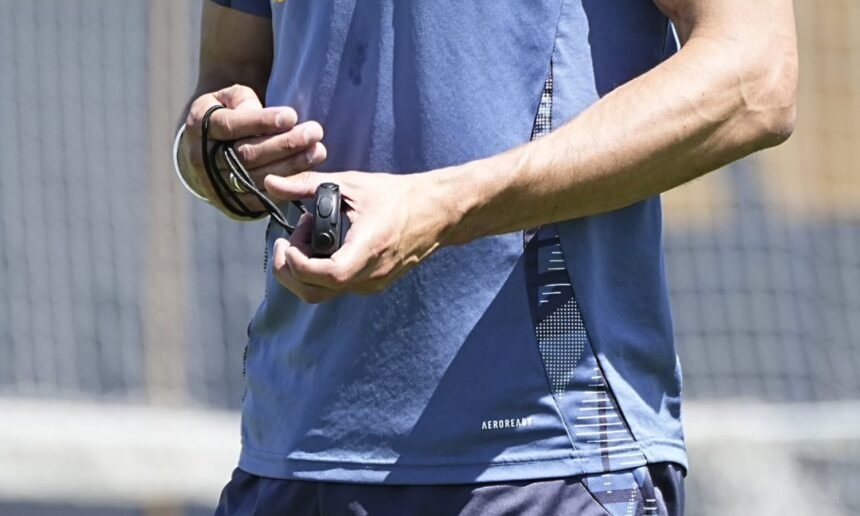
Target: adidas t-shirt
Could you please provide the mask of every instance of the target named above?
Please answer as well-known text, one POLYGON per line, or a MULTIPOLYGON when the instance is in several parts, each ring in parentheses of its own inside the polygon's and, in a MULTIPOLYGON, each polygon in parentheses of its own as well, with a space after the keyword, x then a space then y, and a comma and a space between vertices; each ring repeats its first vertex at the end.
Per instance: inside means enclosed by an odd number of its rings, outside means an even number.
MULTIPOLYGON (((365 297, 347 296, 319 305, 304 305, 268 272, 266 295, 249 327, 246 395, 243 408, 241 469, 260 476, 349 482, 422 484, 517 480, 597 473, 664 461, 686 464, 680 418, 680 370, 675 352, 661 247, 661 205, 657 197, 614 212, 441 249, 383 293, 365 297)), ((344 0, 218 1, 249 13, 271 17, 275 38, 275 57, 266 104, 294 106, 302 119, 316 119, 324 126, 329 157, 323 169, 413 173, 457 164, 502 152, 565 123, 608 92, 662 62, 673 50, 667 20, 649 0, 588 1, 576 0, 461 2, 450 0, 344 0)), ((281 230, 271 225, 266 244, 268 253, 281 230)))

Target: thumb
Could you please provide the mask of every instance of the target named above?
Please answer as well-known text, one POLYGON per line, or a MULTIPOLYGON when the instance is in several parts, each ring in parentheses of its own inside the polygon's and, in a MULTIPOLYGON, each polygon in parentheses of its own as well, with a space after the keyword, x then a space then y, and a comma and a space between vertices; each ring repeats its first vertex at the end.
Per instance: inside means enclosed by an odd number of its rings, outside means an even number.
POLYGON ((271 195, 273 199, 284 201, 292 201, 301 200, 314 197, 317 189, 319 185, 325 182, 331 182, 336 174, 312 172, 304 172, 284 177, 271 174, 266 176, 264 180, 265 189, 271 195))

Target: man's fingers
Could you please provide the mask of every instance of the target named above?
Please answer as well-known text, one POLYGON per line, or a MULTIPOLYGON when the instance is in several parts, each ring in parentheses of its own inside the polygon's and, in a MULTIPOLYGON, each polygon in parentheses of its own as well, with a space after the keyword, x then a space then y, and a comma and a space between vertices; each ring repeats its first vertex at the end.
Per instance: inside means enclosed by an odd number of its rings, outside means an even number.
POLYGON ((280 273, 291 286, 287 287, 305 299, 300 293, 325 294, 325 299, 341 293, 334 289, 343 284, 347 279, 347 274, 340 272, 343 268, 329 259, 317 259, 311 258, 311 234, 313 226, 313 214, 303 214, 289 240, 280 239, 275 242, 273 264, 276 271, 289 271, 280 273))
MULTIPOLYGON (((258 168, 290 157, 303 152, 313 151, 316 143, 320 142, 323 137, 323 129, 319 123, 311 121, 297 125, 287 132, 268 136, 249 138, 237 143, 236 151, 245 166, 250 169, 258 168)), ((316 156, 310 155, 313 159, 316 156)))
POLYGON ((209 137, 215 140, 230 141, 262 135, 273 134, 290 130, 295 124, 297 120, 297 113, 290 107, 273 107, 254 110, 222 109, 215 112, 210 118, 209 137))
POLYGON ((321 164, 327 159, 327 150, 322 143, 316 143, 304 152, 259 168, 253 169, 249 171, 257 184, 262 186, 264 183, 264 178, 269 175, 284 176, 289 176, 312 169, 321 164))
POLYGON ((210 119, 209 135, 211 139, 229 141, 284 132, 293 128, 297 122, 298 116, 294 109, 289 107, 251 108, 252 103, 244 103, 237 107, 221 103, 214 94, 200 96, 191 106, 186 122, 187 129, 196 134, 201 134, 203 118, 208 110, 217 105, 222 104, 227 109, 221 109, 213 113, 210 119))
POLYGON ((281 273, 277 273, 277 278, 281 284, 296 295, 303 301, 309 304, 318 304, 331 299, 337 297, 338 293, 331 290, 316 286, 303 284, 293 277, 291 273, 288 269, 281 273))
POLYGON ((341 291, 348 291, 367 264, 366 254, 358 245, 345 245, 329 259, 309 258, 309 253, 305 252, 294 246, 285 250, 285 257, 286 261, 296 278, 304 283, 341 291))
POLYGON ((234 85, 218 91, 200 96, 191 105, 186 121, 188 130, 199 134, 205 113, 214 106, 221 104, 226 108, 214 112, 210 119, 210 138, 218 140, 234 140, 289 131, 297 124, 298 116, 294 109, 287 107, 263 108, 262 103, 253 89, 242 85, 234 85))
POLYGON ((306 284, 299 280, 291 269, 286 258, 287 252, 291 249, 295 249, 290 242, 284 239, 278 239, 275 243, 273 251, 274 260, 273 261, 274 273, 281 284, 307 303, 316 304, 335 297, 339 294, 332 290, 319 286, 306 284))

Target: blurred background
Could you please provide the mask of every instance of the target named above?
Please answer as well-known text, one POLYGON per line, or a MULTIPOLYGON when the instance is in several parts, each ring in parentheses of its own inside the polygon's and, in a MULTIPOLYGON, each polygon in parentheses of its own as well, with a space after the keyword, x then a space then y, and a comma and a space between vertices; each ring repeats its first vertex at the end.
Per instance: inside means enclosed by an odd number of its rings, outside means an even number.
MULTIPOLYGON (((232 223, 182 191, 173 174, 170 153, 174 127, 194 82, 200 1, 0 0, 0 295, 0 515, 132 515, 169 516, 210 514, 239 454, 238 412, 243 386, 241 367, 245 328, 261 296, 263 225, 232 223)), ((857 0, 802 0, 797 3, 802 68, 799 121, 794 137, 786 146, 750 158, 666 195, 666 248, 680 352, 685 370, 685 416, 692 465, 687 514, 844 515, 860 513, 860 4, 857 0)))

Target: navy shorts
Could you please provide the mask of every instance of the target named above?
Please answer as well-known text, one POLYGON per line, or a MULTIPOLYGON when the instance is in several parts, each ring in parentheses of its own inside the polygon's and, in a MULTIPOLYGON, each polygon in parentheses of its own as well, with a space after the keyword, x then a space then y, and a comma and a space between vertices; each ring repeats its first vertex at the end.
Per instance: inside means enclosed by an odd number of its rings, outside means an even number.
POLYGON ((494 516, 502 515, 521 516, 616 516, 682 516, 684 502, 683 469, 675 464, 661 463, 624 471, 600 475, 546 480, 476 484, 411 486, 346 484, 273 479, 255 476, 238 469, 222 492, 216 516, 494 516))

